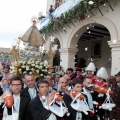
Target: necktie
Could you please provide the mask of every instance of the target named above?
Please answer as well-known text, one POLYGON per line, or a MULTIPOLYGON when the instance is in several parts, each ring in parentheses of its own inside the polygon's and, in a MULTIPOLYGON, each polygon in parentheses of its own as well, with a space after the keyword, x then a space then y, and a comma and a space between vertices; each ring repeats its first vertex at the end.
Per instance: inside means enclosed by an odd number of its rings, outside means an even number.
POLYGON ((88 98, 88 102, 90 109, 93 109, 93 102, 92 97, 90 93, 87 93, 88 98))
POLYGON ((88 99, 88 104, 91 110, 92 108, 93 110, 93 102, 92 95, 88 92, 84 89, 86 88, 83 88, 85 96, 86 94, 88 99))

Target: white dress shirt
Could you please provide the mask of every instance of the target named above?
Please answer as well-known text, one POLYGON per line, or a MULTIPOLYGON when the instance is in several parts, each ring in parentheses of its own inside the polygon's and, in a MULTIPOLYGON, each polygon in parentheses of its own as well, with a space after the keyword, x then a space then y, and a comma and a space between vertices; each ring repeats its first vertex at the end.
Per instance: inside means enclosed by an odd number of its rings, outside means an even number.
POLYGON ((19 112, 20 104, 20 94, 17 96, 13 95, 14 101, 14 107, 17 112, 19 112))
POLYGON ((87 96, 88 100, 88 104, 91 110, 93 110, 93 101, 91 93, 89 92, 83 87, 83 91, 85 91, 83 93, 87 96))
MULTIPOLYGON (((48 111, 49 109, 47 105, 46 106, 47 100, 47 98, 44 100, 43 101, 40 97, 40 101, 42 102, 44 109, 45 107, 48 111)), ((56 116, 55 116, 52 112, 47 120, 57 120, 56 116)))
POLYGON ((33 88, 29 88, 28 91, 30 95, 30 96, 32 100, 35 96, 36 98, 36 90, 34 86, 33 88))

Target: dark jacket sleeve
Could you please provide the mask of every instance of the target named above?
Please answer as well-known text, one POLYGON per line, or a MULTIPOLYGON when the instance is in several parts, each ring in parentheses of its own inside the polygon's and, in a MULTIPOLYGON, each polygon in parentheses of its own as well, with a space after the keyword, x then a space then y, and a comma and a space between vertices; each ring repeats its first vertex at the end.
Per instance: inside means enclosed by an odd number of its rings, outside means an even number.
POLYGON ((28 111, 27 120, 47 120, 51 113, 50 111, 44 108, 40 100, 39 99, 38 95, 37 97, 36 97, 32 100, 30 102, 28 107, 28 111))
POLYGON ((75 120, 76 116, 76 112, 71 106, 72 99, 66 92, 63 96, 63 99, 68 109, 68 112, 71 114, 69 116, 65 115, 64 118, 66 120, 75 120))

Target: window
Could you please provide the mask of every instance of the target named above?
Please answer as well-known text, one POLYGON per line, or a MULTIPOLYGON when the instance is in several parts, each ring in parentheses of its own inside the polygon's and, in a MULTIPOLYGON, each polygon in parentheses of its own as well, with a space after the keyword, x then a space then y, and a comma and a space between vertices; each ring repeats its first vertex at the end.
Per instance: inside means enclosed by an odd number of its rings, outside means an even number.
POLYGON ((94 58, 101 58, 101 41, 95 41, 93 42, 92 43, 92 52, 91 57, 94 58))

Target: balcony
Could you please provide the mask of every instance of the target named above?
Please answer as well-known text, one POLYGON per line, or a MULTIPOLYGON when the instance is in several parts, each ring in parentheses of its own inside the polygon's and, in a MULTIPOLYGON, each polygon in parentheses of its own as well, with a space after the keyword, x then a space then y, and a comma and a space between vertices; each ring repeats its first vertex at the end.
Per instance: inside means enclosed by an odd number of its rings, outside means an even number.
MULTIPOLYGON (((55 18, 60 17, 62 13, 64 13, 68 11, 78 4, 79 3, 81 3, 79 2, 83 0, 65 0, 64 4, 63 2, 62 5, 60 5, 56 10, 55 8, 54 13, 53 11, 51 15, 55 18)), ((41 20, 40 26, 40 30, 45 26, 47 26, 49 22, 51 17, 49 16, 47 16, 42 22, 41 20)))
POLYGON ((99 7, 101 5, 105 3, 106 3, 110 6, 111 10, 112 8, 110 4, 110 1, 112 0, 65 0, 65 2, 63 3, 48 16, 43 20, 40 23, 40 29, 41 33, 46 34, 50 34, 51 32, 66 31, 63 28, 64 25, 68 25, 66 26, 70 27, 69 25, 70 23, 74 25, 74 23, 77 19, 79 21, 84 19, 88 17, 89 15, 93 15, 94 17, 94 13, 92 12, 93 8, 95 10, 99 10, 102 16, 102 13, 99 7))

